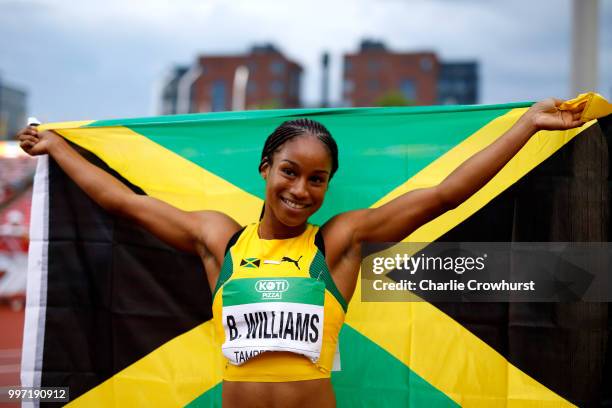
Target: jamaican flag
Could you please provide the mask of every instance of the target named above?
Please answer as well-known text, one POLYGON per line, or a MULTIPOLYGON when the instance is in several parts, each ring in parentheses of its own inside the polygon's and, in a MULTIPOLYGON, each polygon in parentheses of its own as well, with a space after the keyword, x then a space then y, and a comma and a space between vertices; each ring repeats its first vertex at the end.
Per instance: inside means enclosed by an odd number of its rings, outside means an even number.
MULTIPOLYGON (((220 406, 222 362, 219 341, 213 337, 210 291, 198 258, 173 250, 137 225, 106 213, 81 192, 50 158, 40 157, 34 190, 22 380, 25 386, 69 386, 72 406, 220 406)), ((264 138, 283 121, 306 116, 322 122, 336 138, 340 151, 340 169, 332 181, 323 207, 310 221, 321 224, 338 212, 381 205, 406 191, 436 185, 458 165, 507 131, 531 105, 523 103, 483 106, 282 110, 199 114, 135 119, 58 123, 42 126, 62 134, 90 161, 118 177, 136 193, 156 197, 185 210, 219 210, 246 224, 258 220, 265 188, 257 170, 264 138)), ((612 364, 611 319, 608 304, 492 303, 454 304, 361 302, 359 283, 340 336, 341 369, 331 376, 339 406, 558 406, 611 404, 612 364)), ((612 115, 570 131, 538 133, 496 177, 465 203, 415 231, 407 240, 418 242, 451 241, 610 241, 610 161, 612 115)), ((596 116, 611 113, 608 106, 589 101, 589 111, 604 106, 596 116)))

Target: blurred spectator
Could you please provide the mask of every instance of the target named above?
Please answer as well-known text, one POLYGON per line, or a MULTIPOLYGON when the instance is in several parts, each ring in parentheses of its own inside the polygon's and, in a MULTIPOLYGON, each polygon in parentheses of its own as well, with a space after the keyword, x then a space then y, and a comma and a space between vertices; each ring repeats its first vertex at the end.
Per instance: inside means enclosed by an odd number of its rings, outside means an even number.
POLYGON ((14 150, 12 145, 3 142, 0 151, 0 304, 7 304, 14 310, 19 310, 23 308, 25 299, 28 241, 29 221, 32 191, 31 187, 36 164, 36 160, 27 156, 23 156, 14 150))

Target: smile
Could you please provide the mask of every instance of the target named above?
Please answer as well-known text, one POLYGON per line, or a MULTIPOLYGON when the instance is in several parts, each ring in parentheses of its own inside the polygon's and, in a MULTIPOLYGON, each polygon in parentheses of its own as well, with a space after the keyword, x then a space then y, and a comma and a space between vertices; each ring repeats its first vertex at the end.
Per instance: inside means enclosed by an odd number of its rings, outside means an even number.
POLYGON ((298 203, 296 202, 283 197, 281 197, 281 199, 285 204, 294 209, 303 209, 307 207, 308 205, 302 203, 298 203))

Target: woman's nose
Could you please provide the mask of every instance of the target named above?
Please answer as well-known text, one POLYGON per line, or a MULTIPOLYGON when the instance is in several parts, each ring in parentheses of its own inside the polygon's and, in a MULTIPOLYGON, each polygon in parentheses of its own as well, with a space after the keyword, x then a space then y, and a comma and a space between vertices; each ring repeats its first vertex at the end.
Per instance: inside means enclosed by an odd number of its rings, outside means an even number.
POLYGON ((291 194, 297 199, 303 199, 307 197, 308 193, 306 187, 306 180, 300 178, 296 180, 293 184, 291 189, 290 190, 291 194))

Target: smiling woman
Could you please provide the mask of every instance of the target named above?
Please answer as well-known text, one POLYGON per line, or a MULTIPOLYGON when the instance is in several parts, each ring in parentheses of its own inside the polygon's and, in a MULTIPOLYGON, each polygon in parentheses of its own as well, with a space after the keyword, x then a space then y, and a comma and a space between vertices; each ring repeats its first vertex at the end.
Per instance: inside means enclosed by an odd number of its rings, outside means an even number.
POLYGON ((362 243, 368 241, 380 242, 399 241, 425 223, 463 202, 482 187, 513 157, 535 132, 541 129, 565 129, 581 125, 579 118, 584 105, 575 106, 570 111, 560 111, 557 107, 562 102, 551 99, 534 105, 504 135, 463 163, 438 185, 405 193, 377 208, 356 210, 338 214, 320 227, 308 223, 309 218, 321 207, 330 181, 338 166, 335 142, 321 124, 308 120, 287 121, 274 131, 265 144, 259 168, 260 174, 266 181, 265 203, 261 221, 243 227, 227 215, 212 211, 186 212, 154 198, 135 194, 117 179, 85 160, 55 133, 28 128, 18 134, 22 148, 32 155, 49 153, 68 175, 95 201, 106 210, 132 219, 174 247, 197 254, 205 267, 207 280, 212 291, 215 328, 221 341, 226 364, 224 372, 223 401, 225 406, 334 406, 335 399, 330 379, 339 331, 356 284, 359 269, 362 243))
POLYGON ((225 370, 224 403, 228 405, 246 392, 246 383, 261 383, 257 389, 265 395, 277 395, 261 400, 270 405, 276 401, 293 405, 312 405, 315 401, 311 395, 317 395, 317 405, 333 405, 334 399, 329 379, 338 342, 338 336, 346 310, 346 302, 334 283, 326 263, 323 238, 318 227, 307 223, 309 218, 321 207, 331 178, 338 167, 336 143, 327 130, 319 123, 306 119, 283 122, 266 140, 259 167, 260 174, 266 181, 265 203, 259 223, 247 227, 233 236, 226 250, 226 258, 214 293, 213 312, 220 338, 226 338, 221 349, 230 362, 225 370), (256 269, 242 269, 242 259, 258 259, 256 269), (301 381, 299 388, 295 387, 295 381, 301 381))

